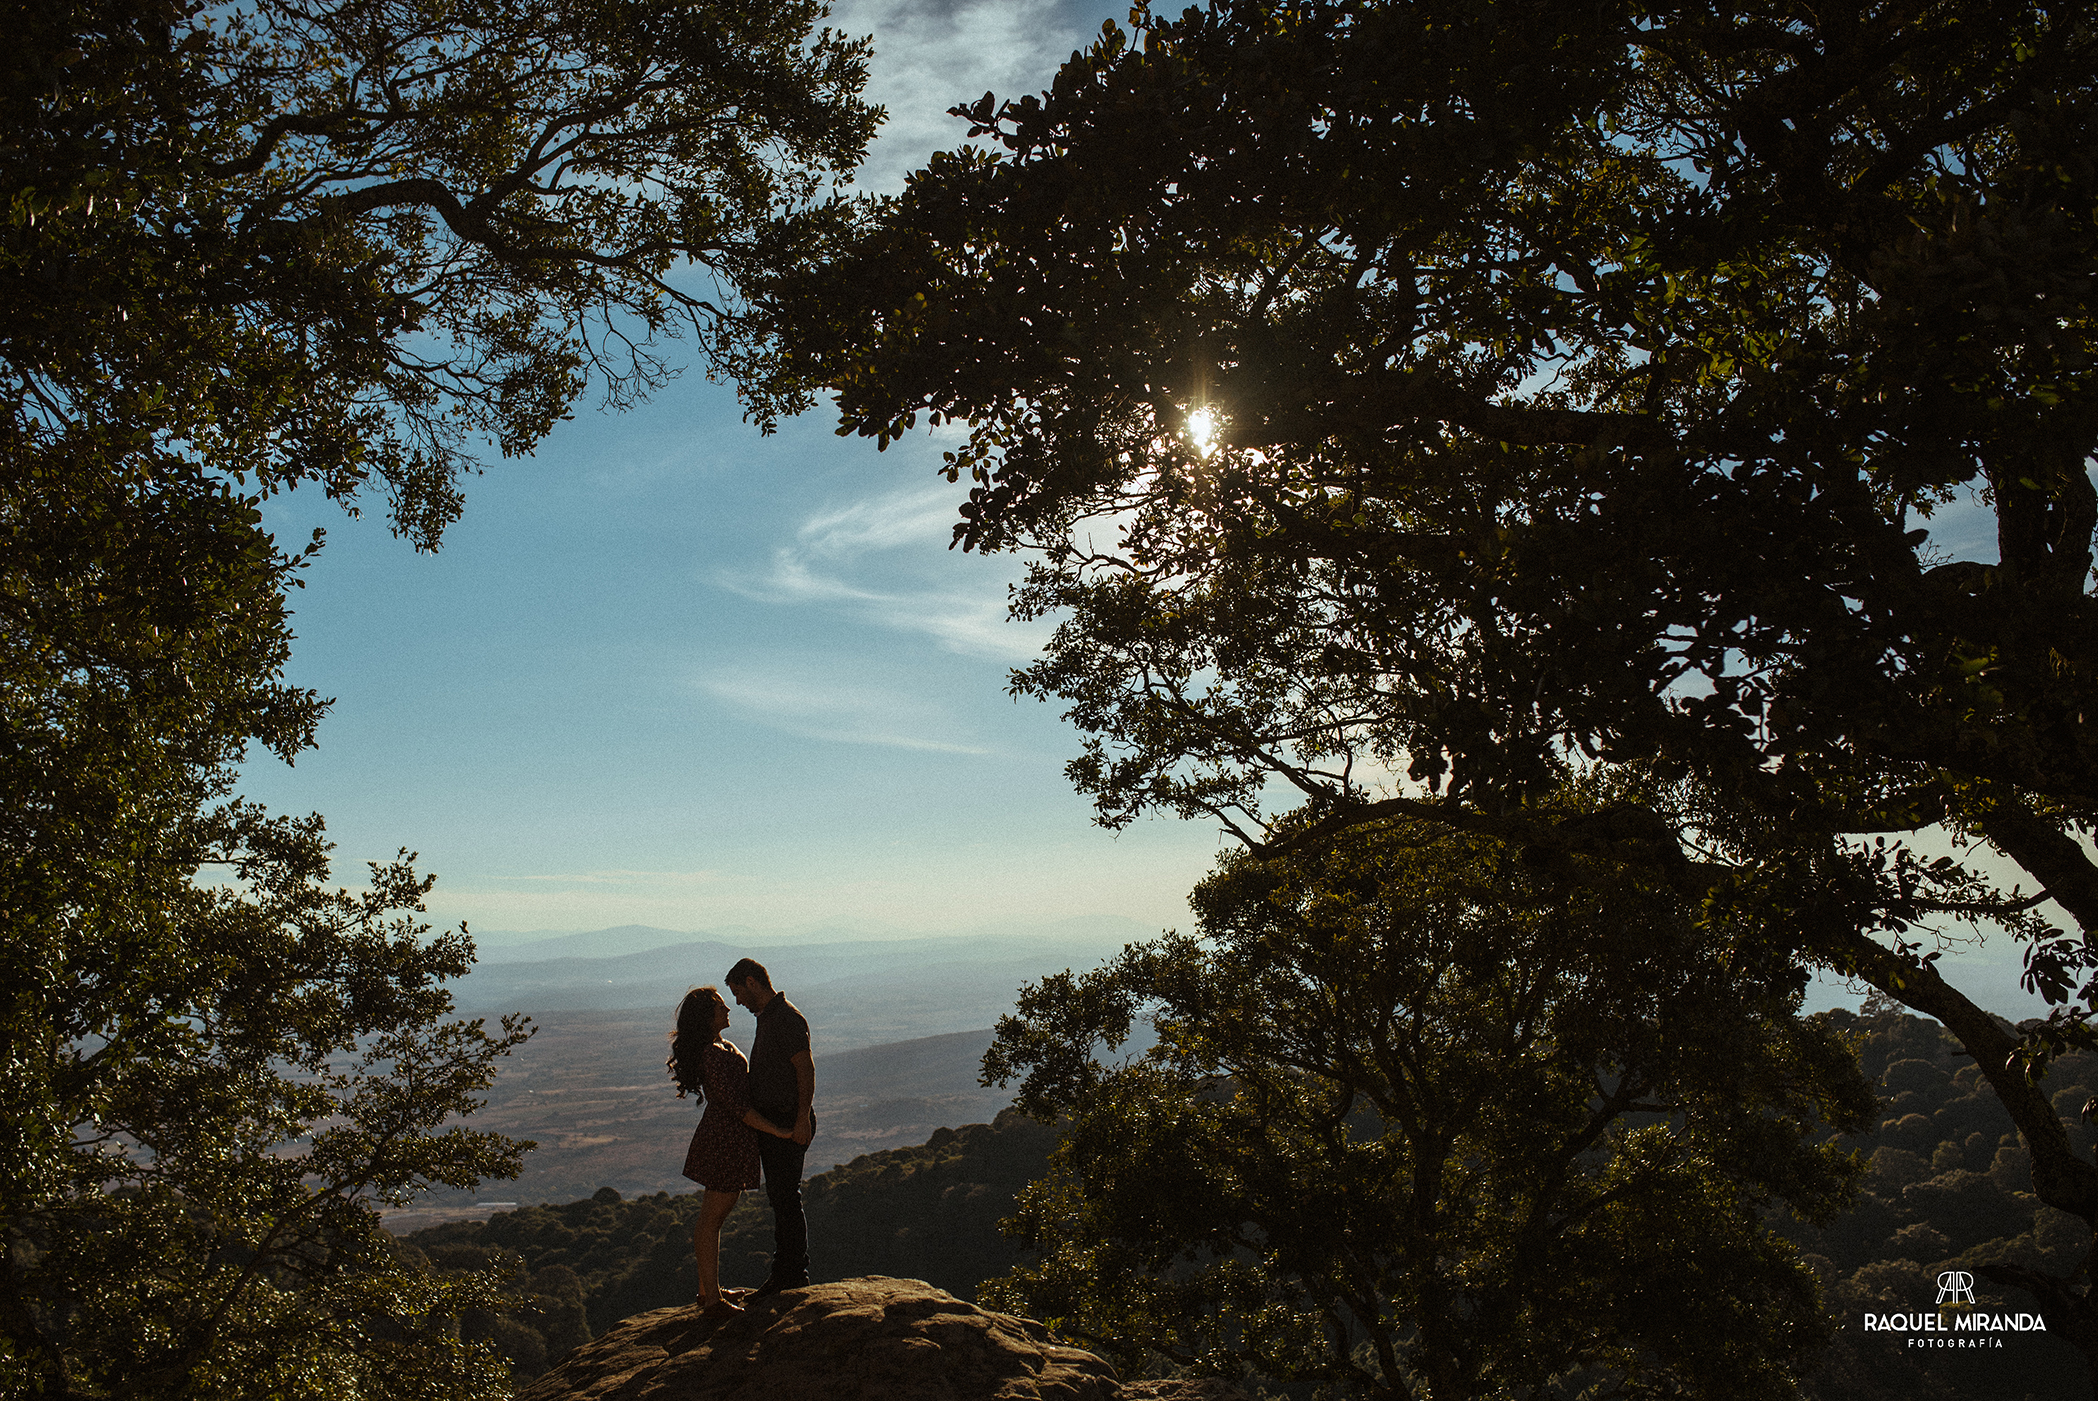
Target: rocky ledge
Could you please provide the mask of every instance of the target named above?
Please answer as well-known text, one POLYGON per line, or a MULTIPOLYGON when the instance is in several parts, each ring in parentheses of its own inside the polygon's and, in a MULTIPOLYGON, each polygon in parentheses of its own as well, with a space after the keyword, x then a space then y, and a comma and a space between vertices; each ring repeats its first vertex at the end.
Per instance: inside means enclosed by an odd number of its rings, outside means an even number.
POLYGON ((702 1320, 691 1306, 634 1315, 593 1341, 570 1352, 558 1366, 516 1393, 519 1401, 840 1401, 1238 1401, 1244 1394, 1214 1381, 1119 1382, 1111 1366, 1093 1354, 1060 1344, 1039 1322, 981 1309, 920 1281, 875 1276, 797 1289, 755 1302, 742 1316, 702 1320))

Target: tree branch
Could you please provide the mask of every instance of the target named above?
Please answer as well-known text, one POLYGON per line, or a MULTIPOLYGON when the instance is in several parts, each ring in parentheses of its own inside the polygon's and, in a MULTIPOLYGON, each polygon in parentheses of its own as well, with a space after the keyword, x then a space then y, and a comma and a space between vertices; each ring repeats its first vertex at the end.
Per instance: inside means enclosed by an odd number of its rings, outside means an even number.
POLYGON ((2016 1055, 2020 1043, 1992 1017, 1943 979, 1931 964, 1904 957, 1854 931, 1835 940, 1833 951, 1850 964, 1848 971, 1901 1003, 1944 1024, 1971 1055, 2012 1118, 2031 1155, 2035 1191, 2042 1201, 2098 1227, 2098 1167, 2079 1158, 2071 1148, 2062 1122, 2040 1085, 2028 1079, 2016 1055))
POLYGON ((1460 426, 1489 439, 1528 446, 1565 444, 1627 446, 1657 443, 1665 438, 1659 423, 1650 415, 1501 405, 1482 399, 1426 369, 1409 369, 1334 386, 1330 399, 1313 407, 1266 415, 1225 431, 1223 441, 1236 448, 1255 448, 1317 440, 1345 428, 1381 437, 1398 424, 1421 418, 1433 418, 1460 426))
POLYGON ((1985 837, 2043 884, 2048 895, 2074 918, 2088 939, 2098 934, 2098 869, 2073 837, 2038 815, 2022 799, 1997 790, 1977 824, 1985 837))

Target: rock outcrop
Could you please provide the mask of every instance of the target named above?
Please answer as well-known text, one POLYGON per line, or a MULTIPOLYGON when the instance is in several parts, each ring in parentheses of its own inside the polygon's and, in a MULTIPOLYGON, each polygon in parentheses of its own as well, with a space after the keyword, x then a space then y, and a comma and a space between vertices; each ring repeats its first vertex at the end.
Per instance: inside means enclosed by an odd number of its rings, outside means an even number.
POLYGON ((661 1309, 634 1316, 565 1356, 559 1366, 517 1392, 517 1401, 847 1401, 1240 1401, 1243 1394, 1214 1382, 1146 1382, 1123 1386, 1105 1360, 1058 1342, 1038 1322, 979 1308, 922 1282, 875 1276, 793 1290, 753 1303, 742 1316, 703 1320, 692 1307, 661 1309))

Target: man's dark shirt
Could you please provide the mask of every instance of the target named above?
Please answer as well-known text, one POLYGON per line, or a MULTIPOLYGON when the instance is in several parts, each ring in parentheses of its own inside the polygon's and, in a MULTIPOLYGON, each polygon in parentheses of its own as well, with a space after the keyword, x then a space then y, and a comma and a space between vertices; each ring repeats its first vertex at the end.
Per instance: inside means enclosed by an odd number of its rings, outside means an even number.
POLYGON ((783 996, 776 993, 757 1016, 747 1089, 749 1100, 759 1113, 781 1128, 792 1130, 799 1108, 799 1085, 793 1057, 810 1049, 810 1037, 807 1019, 783 996))

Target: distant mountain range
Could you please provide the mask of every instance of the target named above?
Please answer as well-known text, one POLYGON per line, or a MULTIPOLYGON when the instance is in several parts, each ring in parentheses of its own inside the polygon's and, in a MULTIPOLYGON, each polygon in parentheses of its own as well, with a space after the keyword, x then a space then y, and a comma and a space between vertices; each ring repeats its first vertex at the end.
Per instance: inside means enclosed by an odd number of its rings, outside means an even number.
POLYGON ((739 926, 703 931, 677 931, 641 925, 627 925, 590 931, 563 933, 472 930, 478 958, 482 964, 532 962, 563 958, 594 958, 613 957, 676 945, 703 942, 758 946, 776 942, 807 942, 799 939, 781 941, 767 940, 755 930, 739 926))
MULTIPOLYGON (((696 935, 632 926, 511 943, 489 941, 478 967, 452 986, 460 1009, 481 1015, 518 1010, 532 1015, 583 1010, 650 1009, 665 1023, 688 986, 721 983, 728 968, 741 956, 755 956, 767 966, 775 986, 809 1017, 819 1054, 987 1027, 1011 1009, 1018 987, 1064 969, 1093 967, 1128 943, 1157 935, 1152 927, 1119 917, 1088 917, 1029 927, 1002 926, 939 936, 839 938, 770 945, 725 931, 696 935)), ((741 1043, 748 1035, 741 1012, 728 1035, 741 1043)))
POLYGON ((1117 949, 1122 943, 1156 936, 1160 931, 1154 926, 1121 916, 1097 915, 1022 923, 1006 922, 935 933, 878 926, 825 925, 794 931, 760 930, 740 925, 693 931, 680 931, 642 925, 626 925, 584 932, 472 930, 480 959, 484 964, 538 961, 567 957, 604 958, 684 944, 719 943, 762 958, 762 951, 788 946, 819 946, 846 943, 882 943, 928 939, 961 940, 1036 938, 1080 941, 1117 949))

